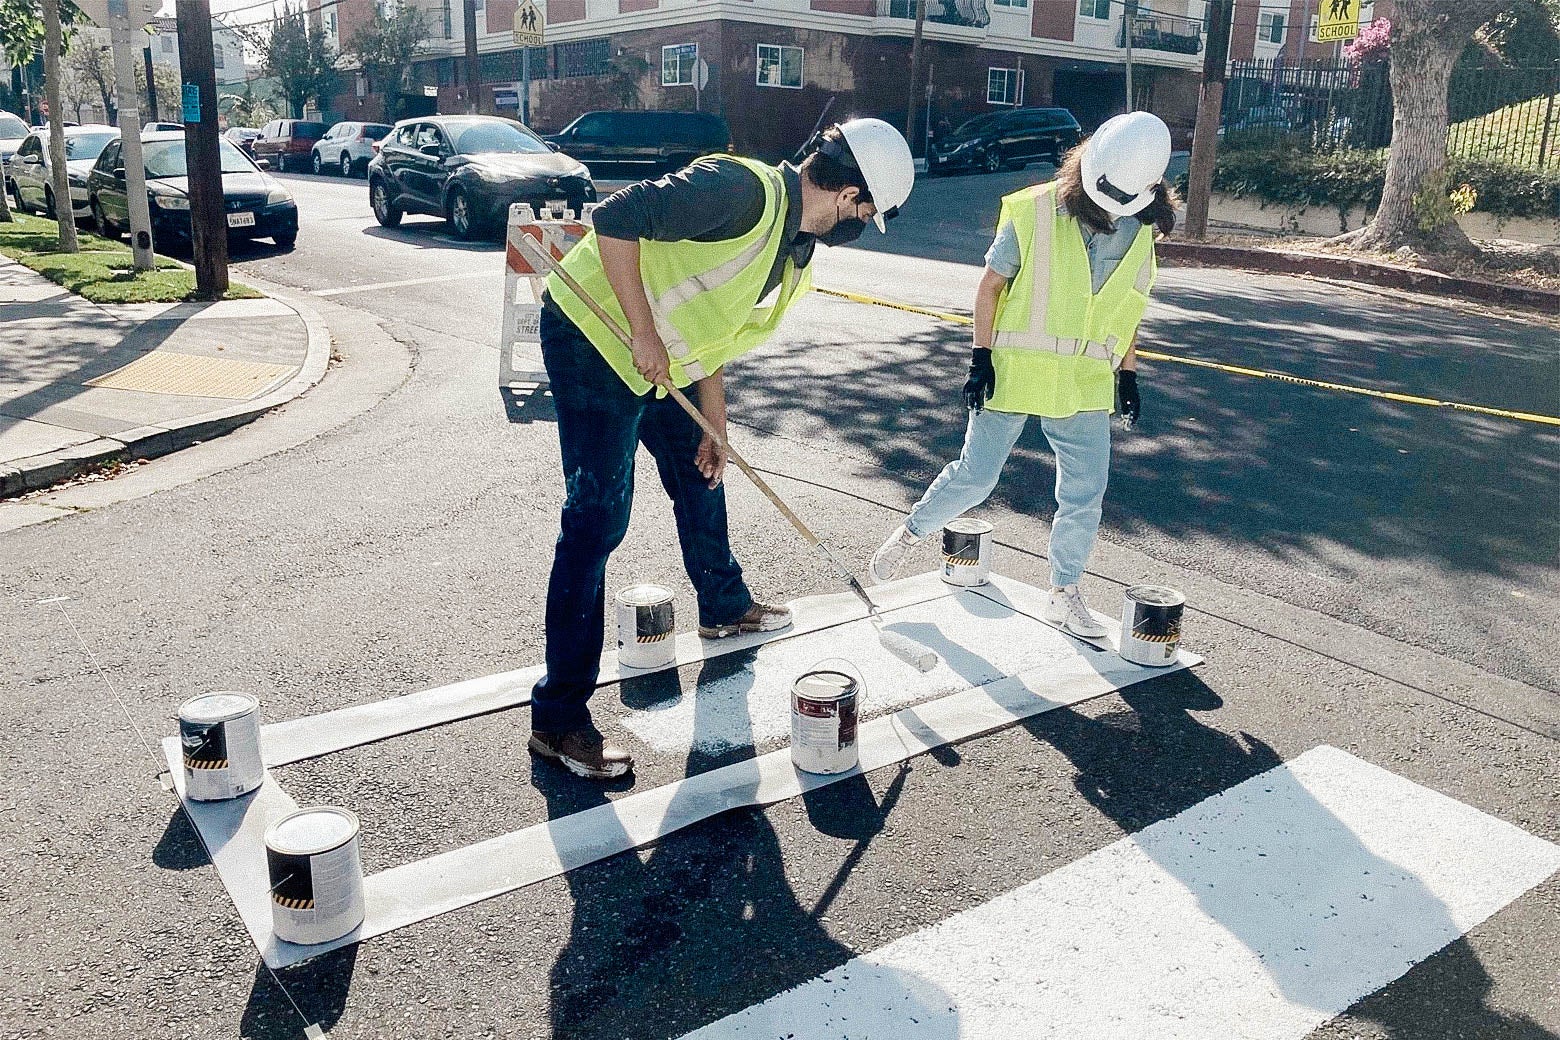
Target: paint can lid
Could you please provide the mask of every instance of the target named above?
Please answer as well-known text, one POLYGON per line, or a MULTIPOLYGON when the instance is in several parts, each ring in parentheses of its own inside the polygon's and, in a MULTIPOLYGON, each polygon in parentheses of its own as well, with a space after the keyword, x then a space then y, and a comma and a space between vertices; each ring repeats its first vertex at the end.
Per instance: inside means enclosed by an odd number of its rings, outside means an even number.
POLYGON ((179 709, 179 719, 190 723, 208 725, 237 719, 258 709, 258 699, 248 694, 230 691, 221 691, 195 697, 185 702, 179 709))
POLYGON ((994 532, 994 527, 991 523, 973 518, 961 517, 950 522, 944 527, 944 531, 967 535, 978 535, 994 532))
POLYGON ((332 806, 320 806, 300 809, 288 814, 269 827, 265 834, 265 842, 268 848, 278 853, 292 855, 311 855, 329 851, 340 847, 356 836, 359 830, 359 821, 355 814, 346 809, 332 806))
POLYGON ((1185 597, 1180 591, 1166 586, 1142 584, 1129 587, 1126 591, 1126 596, 1133 601, 1151 606, 1166 607, 1184 605, 1185 597))
POLYGON ((817 670, 802 674, 793 685, 793 693, 809 700, 820 701, 837 700, 856 695, 858 684, 856 678, 843 672, 831 670, 817 670))
POLYGON ((670 601, 673 597, 671 592, 663 587, 652 584, 636 584, 620 590, 616 597, 620 603, 630 606, 656 606, 670 601))

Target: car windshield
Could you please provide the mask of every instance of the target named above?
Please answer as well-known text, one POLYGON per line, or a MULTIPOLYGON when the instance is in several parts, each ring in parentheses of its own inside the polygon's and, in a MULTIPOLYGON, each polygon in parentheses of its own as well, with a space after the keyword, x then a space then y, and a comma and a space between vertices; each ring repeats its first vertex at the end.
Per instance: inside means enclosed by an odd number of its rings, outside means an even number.
POLYGON ((529 131, 516 124, 500 121, 483 121, 466 125, 454 124, 445 127, 453 135, 455 152, 462 154, 493 153, 544 153, 551 151, 542 140, 529 131))
POLYGON ((952 136, 960 137, 974 135, 984 130, 996 122, 1000 114, 988 114, 973 118, 962 124, 954 130, 952 136))
POLYGON ((27 136, 29 129, 26 123, 10 113, 0 112, 0 139, 19 139, 27 136))
POLYGON ((65 139, 65 145, 67 160, 86 160, 95 159, 109 143, 117 137, 117 132, 105 131, 101 132, 76 134, 65 139))
MULTIPOLYGON (((184 141, 177 140, 165 140, 146 143, 144 147, 144 159, 147 176, 151 178, 168 178, 187 176, 187 159, 184 141)), ((218 139, 221 161, 221 173, 243 173, 254 172, 255 167, 239 149, 226 139, 218 139)))

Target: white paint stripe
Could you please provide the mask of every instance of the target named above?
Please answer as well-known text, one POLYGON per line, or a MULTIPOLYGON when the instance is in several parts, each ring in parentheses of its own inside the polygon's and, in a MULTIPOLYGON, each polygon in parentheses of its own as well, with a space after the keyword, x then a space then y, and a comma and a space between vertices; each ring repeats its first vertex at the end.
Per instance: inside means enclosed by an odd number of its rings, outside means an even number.
POLYGON ((1008 1037, 1108 1040, 1142 1037, 1157 1040, 1297 1040, 1465 933, 1560 868, 1560 847, 1331 747, 1320 747, 1028 885, 886 946, 761 1004, 687 1035, 686 1040, 792 1037, 796 1040, 917 1040, 1008 1037))
POLYGON ((472 271, 453 274, 367 284, 353 285, 312 291, 312 295, 320 297, 330 297, 348 294, 414 286, 461 280, 492 277, 496 279, 503 275, 503 269, 472 271))
MULTIPOLYGON (((531 688, 545 669, 535 666, 309 716, 262 726, 262 753, 267 766, 277 767, 400 735, 529 703, 531 688)), ((792 627, 783 631, 736 636, 714 641, 701 640, 695 631, 677 635, 677 667, 840 625, 865 616, 865 608, 852 593, 802 598, 790 604, 795 619, 792 627)), ((886 611, 952 595, 952 589, 930 572, 874 589, 874 600, 886 611)), ((603 654, 598 686, 617 682, 621 677, 646 675, 666 669, 618 668, 615 650, 603 654)))

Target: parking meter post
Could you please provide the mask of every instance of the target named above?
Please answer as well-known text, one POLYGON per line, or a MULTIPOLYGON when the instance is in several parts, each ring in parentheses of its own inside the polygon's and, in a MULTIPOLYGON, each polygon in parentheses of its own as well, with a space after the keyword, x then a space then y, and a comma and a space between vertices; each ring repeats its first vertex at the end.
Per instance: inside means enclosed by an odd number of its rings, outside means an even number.
POLYGON ((146 92, 147 102, 147 121, 152 122, 160 122, 155 80, 152 50, 149 41, 143 48, 144 69, 147 88, 146 92))
POLYGON ((153 241, 141 138, 141 113, 134 75, 135 42, 129 7, 125 0, 111 0, 109 5, 111 40, 116 74, 117 120, 121 135, 121 163, 124 170, 133 265, 135 271, 151 271, 154 267, 153 241))
POLYGON ((190 96, 183 100, 191 231, 197 298, 208 300, 220 299, 228 289, 227 227, 221 167, 213 43, 209 0, 176 0, 181 76, 184 92, 190 96))

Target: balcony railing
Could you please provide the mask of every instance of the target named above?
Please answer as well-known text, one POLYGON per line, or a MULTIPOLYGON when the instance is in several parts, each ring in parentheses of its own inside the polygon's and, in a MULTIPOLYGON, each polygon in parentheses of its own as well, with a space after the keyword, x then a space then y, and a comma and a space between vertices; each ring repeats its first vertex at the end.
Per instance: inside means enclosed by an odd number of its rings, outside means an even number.
MULTIPOLYGON (((989 24, 990 18, 986 0, 927 0, 926 21, 930 23, 974 27, 983 27, 989 24)), ((877 17, 914 20, 916 13, 916 0, 877 0, 877 17)))
MULTIPOLYGON (((1159 15, 1138 14, 1131 20, 1132 46, 1136 49, 1147 49, 1174 53, 1199 54, 1203 47, 1203 26, 1201 20, 1159 15)), ((1124 47, 1126 42, 1126 29, 1125 24, 1118 45, 1124 47)))

